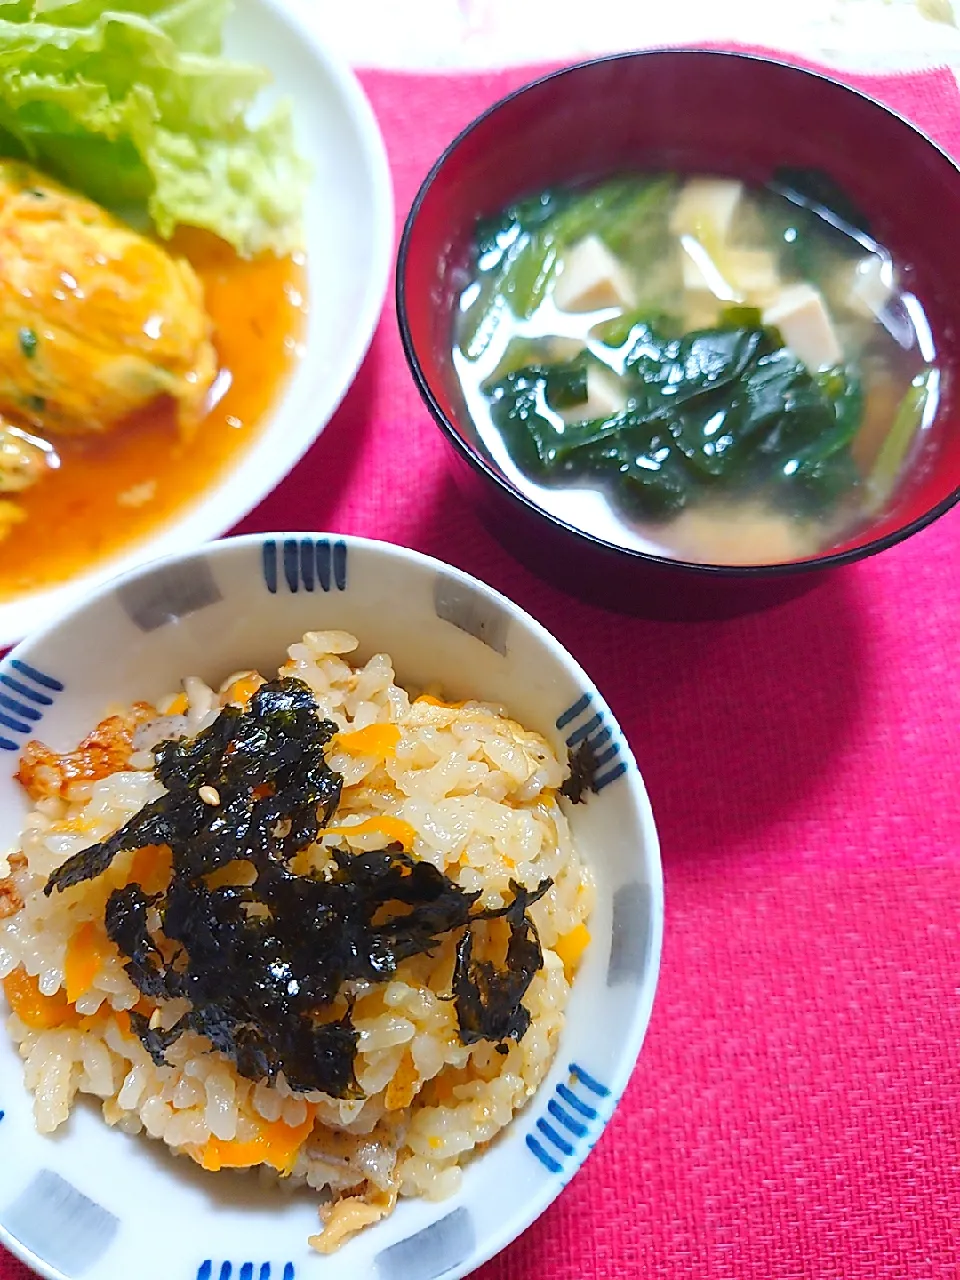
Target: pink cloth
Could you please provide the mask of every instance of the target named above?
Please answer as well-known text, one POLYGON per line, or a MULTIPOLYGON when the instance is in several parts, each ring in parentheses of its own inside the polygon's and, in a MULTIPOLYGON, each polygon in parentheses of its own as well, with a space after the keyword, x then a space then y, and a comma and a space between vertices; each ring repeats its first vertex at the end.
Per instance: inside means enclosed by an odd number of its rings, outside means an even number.
MULTIPOLYGON (((604 691, 631 742, 648 783, 662 838, 668 912, 662 978, 646 1046, 622 1106, 582 1172, 537 1225, 482 1272, 485 1280, 808 1280, 919 1280, 960 1276, 960 947, 955 916, 960 883, 960 687, 954 669, 960 614, 960 511, 880 558, 851 568, 799 602, 735 622, 681 626, 628 620, 580 604, 533 578, 492 541, 459 497, 448 475, 446 448, 405 370, 391 299, 367 362, 342 409, 300 466, 241 528, 327 530, 374 536, 430 552, 486 580, 531 611, 576 655, 604 691)), ((455 77, 367 73, 363 78, 387 137, 401 216, 438 152, 478 111, 531 76, 529 70, 455 77)), ((904 113, 960 155, 960 94, 950 73, 848 78, 904 113)), ((19 1264, 0 1256, 0 1280, 27 1280, 19 1264)))

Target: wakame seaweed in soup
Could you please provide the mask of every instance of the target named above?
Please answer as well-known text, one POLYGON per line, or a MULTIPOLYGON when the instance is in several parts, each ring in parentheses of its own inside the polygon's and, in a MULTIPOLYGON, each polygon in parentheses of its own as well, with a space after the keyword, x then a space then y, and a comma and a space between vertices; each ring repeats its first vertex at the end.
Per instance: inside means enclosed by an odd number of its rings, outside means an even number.
POLYGON ((918 300, 903 289, 901 274, 858 210, 822 175, 784 170, 770 186, 755 189, 727 178, 627 175, 584 189, 564 188, 534 194, 477 225, 473 278, 460 298, 453 358, 463 395, 483 443, 508 476, 550 513, 607 541, 701 562, 750 564, 801 559, 828 548, 868 524, 890 505, 935 412, 939 379, 930 334, 918 300))

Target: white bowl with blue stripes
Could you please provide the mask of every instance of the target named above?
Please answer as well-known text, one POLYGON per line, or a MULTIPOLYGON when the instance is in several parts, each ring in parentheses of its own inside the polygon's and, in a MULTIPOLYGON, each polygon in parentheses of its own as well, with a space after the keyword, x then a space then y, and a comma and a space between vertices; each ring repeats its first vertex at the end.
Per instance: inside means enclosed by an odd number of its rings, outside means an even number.
POLYGON ((19 747, 33 735, 61 750, 72 747, 113 702, 158 698, 191 673, 215 683, 237 668, 276 669, 289 645, 308 629, 346 629, 361 638, 361 660, 380 650, 392 654, 400 682, 441 684, 451 698, 473 697, 503 703, 520 722, 543 733, 562 752, 589 737, 601 762, 594 794, 569 810, 574 836, 597 881, 597 904, 590 922, 592 937, 573 990, 556 1060, 535 1096, 501 1137, 467 1167, 460 1194, 446 1202, 402 1201, 392 1217, 362 1233, 329 1259, 310 1252, 306 1238, 317 1230, 316 1197, 308 1191, 291 1197, 261 1189, 255 1175, 206 1173, 146 1138, 129 1137, 106 1126, 96 1105, 80 1105, 54 1139, 36 1134, 19 1055, 0 1033, 0 1239, 43 1275, 61 1280, 448 1280, 466 1275, 520 1234, 558 1195, 596 1143, 631 1075, 648 1024, 659 967, 664 903, 658 843, 648 798, 631 751, 600 693, 566 650, 521 609, 479 581, 424 556, 392 545, 333 535, 278 534, 232 539, 148 566, 105 587, 0 661, 0 850, 14 844, 28 805, 13 777, 19 747))

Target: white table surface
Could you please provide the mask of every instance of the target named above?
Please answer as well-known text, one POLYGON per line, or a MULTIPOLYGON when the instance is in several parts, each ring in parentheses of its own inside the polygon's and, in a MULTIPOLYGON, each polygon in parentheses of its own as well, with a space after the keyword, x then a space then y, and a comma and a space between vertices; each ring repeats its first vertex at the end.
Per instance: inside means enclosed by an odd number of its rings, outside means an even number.
POLYGON ((485 68, 562 59, 651 45, 735 40, 783 48, 852 70, 885 70, 947 64, 960 72, 960 0, 585 0, 401 0, 313 0, 328 39, 356 66, 401 69, 485 68), (950 21, 935 21, 923 14, 937 14, 950 21))

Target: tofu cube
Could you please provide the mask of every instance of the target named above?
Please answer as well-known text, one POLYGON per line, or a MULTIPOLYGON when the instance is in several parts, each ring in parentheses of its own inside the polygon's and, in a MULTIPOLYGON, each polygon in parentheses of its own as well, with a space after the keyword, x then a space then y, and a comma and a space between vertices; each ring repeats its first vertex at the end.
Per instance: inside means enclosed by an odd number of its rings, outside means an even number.
POLYGON ((775 255, 769 251, 737 248, 728 250, 723 257, 720 266, 725 277, 741 297, 747 302, 757 299, 767 300, 774 297, 780 288, 780 279, 775 255))
POLYGON ((613 417, 626 408, 627 400, 620 381, 614 374, 590 365, 587 371, 587 397, 586 401, 556 411, 567 425, 613 417))
POLYGON ((543 349, 544 357, 549 361, 569 361, 573 359, 586 349, 586 343, 584 339, 560 335, 555 335, 547 338, 543 341, 543 349))
POLYGON ((700 295, 705 294, 725 302, 734 302, 739 300, 736 293, 713 258, 694 236, 685 235, 681 240, 682 254, 682 279, 684 290, 689 294, 700 295))
POLYGON ((608 308, 628 309, 636 305, 636 293, 628 273, 622 264, 596 235, 590 235, 580 241, 565 255, 553 294, 554 302, 559 309, 570 312, 586 312, 608 308))
POLYGON ((714 328, 719 323, 721 303, 711 294, 696 293, 687 295, 682 316, 684 331, 688 333, 695 330, 708 329, 714 328))
POLYGON ((743 196, 744 188, 741 182, 734 180, 707 178, 692 178, 685 183, 678 196, 670 216, 670 229, 676 235, 691 235, 708 241, 712 247, 722 246, 728 240, 733 221, 743 196))
POLYGON ((894 266, 889 260, 878 255, 871 255, 855 263, 847 283, 846 300, 850 309, 864 318, 875 318, 884 310, 894 291, 894 266))
POLYGON ((836 365, 842 361, 842 350, 832 322, 819 291, 808 283, 790 284, 782 289, 774 302, 763 311, 763 322, 778 328, 786 344, 807 367, 813 370, 836 365))
POLYGON ((778 292, 780 282, 775 256, 768 251, 742 248, 730 248, 712 258, 693 237, 685 236, 682 242, 684 249, 682 265, 683 284, 686 291, 692 294, 706 294, 725 302, 765 302, 778 292))

